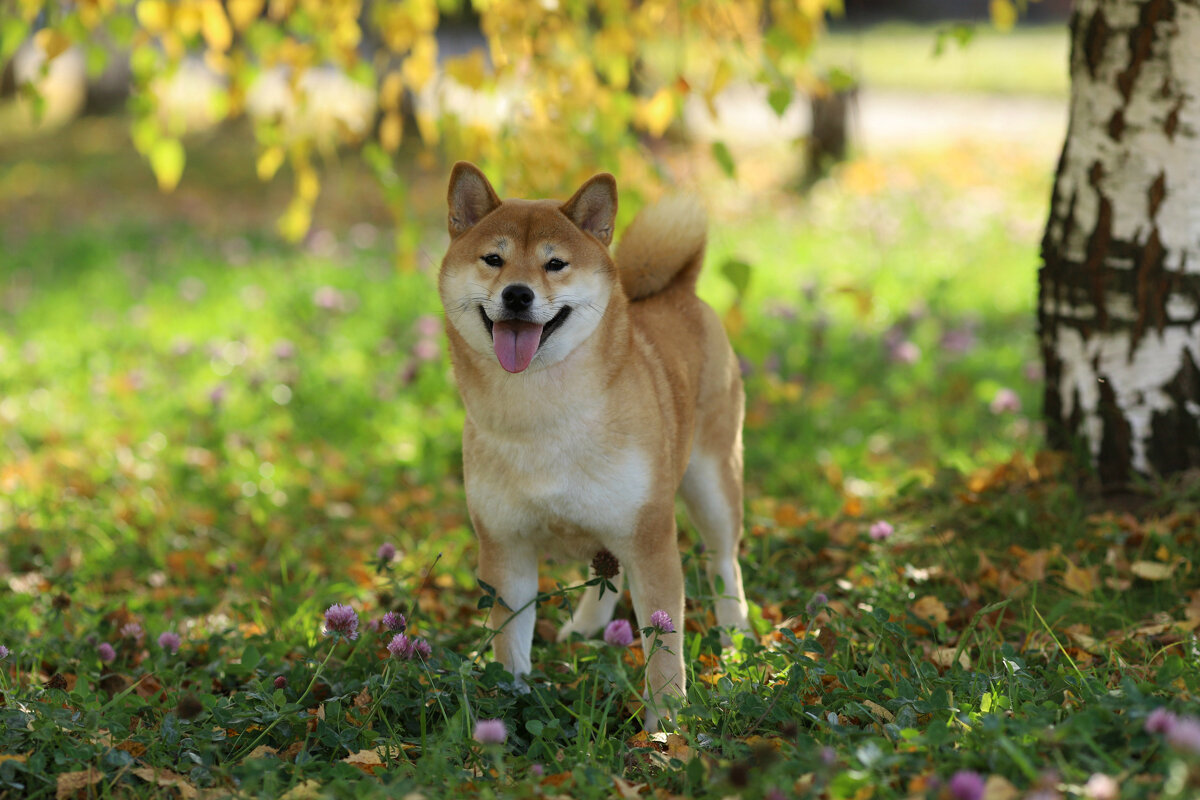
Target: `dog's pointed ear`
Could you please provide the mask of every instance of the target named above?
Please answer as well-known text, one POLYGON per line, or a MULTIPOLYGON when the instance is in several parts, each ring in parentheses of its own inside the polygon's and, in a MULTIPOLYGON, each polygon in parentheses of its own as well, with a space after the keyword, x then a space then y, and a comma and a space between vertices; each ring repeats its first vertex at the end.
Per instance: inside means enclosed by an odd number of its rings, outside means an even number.
POLYGON ((456 238, 473 227, 488 214, 502 203, 487 178, 476 166, 468 162, 461 161, 455 164, 451 174, 448 193, 448 226, 451 237, 456 238))
POLYGON ((606 246, 611 244, 618 203, 616 182, 612 175, 605 172, 592 177, 561 207, 561 211, 578 227, 585 232, 590 234, 606 246))

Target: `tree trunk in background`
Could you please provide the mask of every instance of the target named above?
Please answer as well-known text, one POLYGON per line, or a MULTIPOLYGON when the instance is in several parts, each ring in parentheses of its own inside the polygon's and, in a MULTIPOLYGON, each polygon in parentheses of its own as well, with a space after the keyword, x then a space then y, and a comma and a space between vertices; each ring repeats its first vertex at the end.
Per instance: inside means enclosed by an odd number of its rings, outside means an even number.
POLYGON ((1082 440, 1108 489, 1124 487, 1137 474, 1155 477, 1200 466, 1200 208, 1200 0, 1078 0, 1072 19, 1070 126, 1058 168, 1043 245, 1039 285, 1039 334, 1045 369, 1045 413, 1050 444, 1063 450, 1082 440))

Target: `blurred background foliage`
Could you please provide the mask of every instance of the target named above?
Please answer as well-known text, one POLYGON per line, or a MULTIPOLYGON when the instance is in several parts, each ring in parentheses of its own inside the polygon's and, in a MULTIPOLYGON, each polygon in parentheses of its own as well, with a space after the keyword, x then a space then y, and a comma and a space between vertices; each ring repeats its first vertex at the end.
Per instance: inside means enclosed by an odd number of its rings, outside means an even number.
POLYGON ((0 522, 16 548, 39 547, 46 531, 73 531, 60 558, 83 568, 83 551, 112 555, 91 562, 99 575, 159 569, 174 550, 200 548, 213 566, 334 539, 365 548, 393 530, 415 565, 438 550, 459 583, 471 585, 459 476, 461 410, 448 374, 433 278, 444 247, 445 177, 454 159, 476 158, 508 194, 562 194, 597 168, 616 172, 626 218, 666 187, 698 193, 713 212, 709 263, 700 291, 724 317, 748 379, 747 474, 753 518, 799 520, 796 513, 865 515, 907 487, 933 485, 946 470, 968 473, 1035 452, 1040 442, 1033 321, 1037 243, 1065 118, 1066 33, 1063 25, 999 31, 1006 4, 977 3, 975 20, 913 23, 878 18, 880 6, 743 2, 474 3, 92 2, 63 4, 5 1, 0 33, 9 95, 0 102, 0 436, 0 522), (845 160, 811 159, 820 101, 841 95, 845 160))

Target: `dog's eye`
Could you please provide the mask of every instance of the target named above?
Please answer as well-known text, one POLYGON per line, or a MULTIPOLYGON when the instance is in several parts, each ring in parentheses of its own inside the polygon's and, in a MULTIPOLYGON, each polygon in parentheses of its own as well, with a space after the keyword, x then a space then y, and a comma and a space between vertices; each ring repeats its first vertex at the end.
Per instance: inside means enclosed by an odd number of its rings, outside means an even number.
POLYGON ((486 264, 492 267, 502 267, 505 263, 502 257, 497 254, 493 253, 481 257, 481 259, 486 264))
POLYGON ((552 258, 546 263, 545 268, 548 271, 558 271, 568 266, 568 263, 556 258, 552 258))

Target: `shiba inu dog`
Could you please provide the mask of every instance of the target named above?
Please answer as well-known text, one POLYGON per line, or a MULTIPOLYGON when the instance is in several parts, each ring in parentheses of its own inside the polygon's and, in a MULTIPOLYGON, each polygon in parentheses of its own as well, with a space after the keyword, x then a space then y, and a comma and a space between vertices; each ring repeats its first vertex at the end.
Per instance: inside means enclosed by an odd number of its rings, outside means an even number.
MULTIPOLYGON (((489 612, 496 658, 518 679, 530 671, 539 560, 545 557, 590 559, 603 548, 615 555, 630 586, 639 627, 650 627, 653 612, 666 611, 677 630, 663 634, 647 666, 646 729, 656 728, 665 709, 663 695, 684 695, 686 681, 681 634, 684 628, 684 583, 677 541, 674 498, 678 491, 708 550, 710 579, 717 590, 716 617, 721 626, 749 628, 738 555, 743 522, 742 437, 744 397, 738 364, 716 313, 694 294, 705 248, 706 219, 696 203, 680 196, 643 210, 626 231, 613 260, 609 253, 618 201, 615 180, 608 173, 593 176, 565 203, 549 200, 501 200, 476 166, 460 161, 452 171, 448 193, 450 242, 438 279, 455 375, 466 410, 463 444, 466 499, 480 546, 478 576, 502 598, 489 612)), ((597 634, 612 617, 619 596, 590 586, 560 636, 597 634)))

